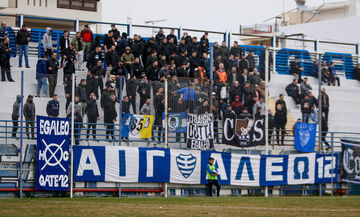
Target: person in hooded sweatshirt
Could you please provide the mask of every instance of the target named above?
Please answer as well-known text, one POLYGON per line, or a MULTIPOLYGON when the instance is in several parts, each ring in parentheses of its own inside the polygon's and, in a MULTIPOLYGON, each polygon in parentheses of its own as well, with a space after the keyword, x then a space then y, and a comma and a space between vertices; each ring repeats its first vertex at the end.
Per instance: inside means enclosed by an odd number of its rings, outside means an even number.
POLYGON ((16 100, 13 105, 12 117, 13 123, 12 137, 16 137, 16 133, 18 129, 19 112, 20 108, 21 100, 21 96, 19 95, 17 95, 16 100))
POLYGON ((43 91, 44 97, 46 97, 47 89, 47 77, 48 71, 47 66, 46 57, 43 53, 43 55, 41 55, 41 59, 38 60, 36 67, 36 78, 38 82, 37 89, 37 93, 36 97, 40 97, 40 93, 41 87, 43 87, 43 91))
POLYGON ((53 49, 53 45, 52 38, 51 33, 52 35, 52 29, 49 27, 46 28, 46 32, 43 36, 43 44, 44 50, 46 57, 51 57, 51 56, 53 49))
POLYGON ((242 111, 243 107, 242 102, 240 100, 240 96, 238 95, 236 95, 234 100, 231 104, 231 109, 236 113, 234 114, 240 115, 242 111))
POLYGON ((29 95, 23 108, 23 114, 25 118, 26 124, 26 129, 27 137, 30 138, 29 130, 30 131, 31 129, 31 135, 34 140, 35 134, 34 135, 35 124, 34 126, 36 113, 35 110, 35 105, 33 101, 33 96, 31 95, 29 95))

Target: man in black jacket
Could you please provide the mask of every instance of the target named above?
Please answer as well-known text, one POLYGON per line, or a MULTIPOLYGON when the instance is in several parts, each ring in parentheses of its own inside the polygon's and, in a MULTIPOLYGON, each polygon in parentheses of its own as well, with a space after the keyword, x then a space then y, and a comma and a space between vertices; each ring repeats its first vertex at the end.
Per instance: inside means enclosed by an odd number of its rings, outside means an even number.
POLYGON ((230 53, 230 54, 234 56, 234 57, 236 56, 240 57, 244 54, 243 53, 242 49, 238 46, 238 42, 236 41, 235 40, 232 48, 231 46, 230 53))
POLYGON ((59 42, 59 46, 61 57, 61 67, 63 66, 64 56, 64 55, 63 51, 68 48, 70 47, 70 42, 69 33, 66 29, 63 33, 63 35, 60 39, 59 42))
POLYGON ((105 74, 105 69, 103 68, 103 64, 101 60, 98 60, 97 64, 91 69, 92 74, 94 75, 98 82, 97 81, 98 85, 99 89, 100 89, 100 93, 102 92, 104 88, 103 77, 105 74))
POLYGON ((114 123, 116 122, 117 114, 115 106, 116 101, 115 100, 115 95, 111 95, 110 98, 110 100, 107 100, 104 105, 104 122, 106 125, 106 140, 109 140, 109 136, 112 136, 112 139, 115 140, 114 133, 114 123))
POLYGON ((113 67, 117 66, 118 56, 115 51, 115 45, 112 45, 110 49, 106 52, 105 57, 107 67, 106 70, 105 81, 108 81, 110 77, 110 73, 113 67))
POLYGON ((105 52, 108 52, 109 48, 110 50, 112 46, 115 45, 115 41, 113 37, 113 31, 111 30, 109 30, 107 35, 106 33, 104 36, 104 46, 105 52))
POLYGON ((150 86, 149 84, 146 76, 145 75, 142 79, 142 80, 138 86, 137 93, 139 93, 140 97, 140 101, 139 110, 141 109, 144 104, 146 100, 150 98, 150 86))
POLYGON ((89 71, 86 79, 86 93, 87 99, 89 99, 91 92, 92 94, 93 92, 98 100, 98 82, 97 84, 98 80, 95 77, 93 73, 89 71))
POLYGON ((136 77, 136 79, 141 79, 144 74, 144 69, 142 65, 140 63, 140 59, 139 57, 135 57, 134 64, 132 66, 133 75, 137 76, 136 77))
POLYGON ((298 78, 298 80, 301 84, 302 81, 302 77, 301 79, 302 72, 304 69, 299 62, 299 60, 296 56, 294 60, 294 61, 290 63, 290 73, 298 78))
POLYGON ((27 26, 24 24, 23 24, 21 29, 18 32, 16 36, 16 46, 19 50, 19 66, 21 69, 22 65, 22 56, 24 55, 26 66, 26 68, 30 68, 28 58, 28 44, 30 40, 30 34, 27 30, 27 26))
POLYGON ((171 34, 167 35, 167 39, 169 42, 172 38, 173 40, 173 42, 176 46, 177 42, 177 37, 174 33, 174 29, 172 29, 171 28, 170 33, 171 34))
POLYGON ((11 50, 10 45, 10 41, 8 37, 4 37, 3 43, 2 41, 0 44, 0 57, 1 75, 1 81, 5 81, 5 76, 6 76, 9 82, 14 82, 11 75, 10 60, 10 56, 11 50))
POLYGON ((95 140, 96 138, 96 125, 98 120, 100 120, 96 98, 94 93, 90 93, 89 98, 89 100, 87 100, 86 110, 85 114, 86 112, 88 119, 88 126, 86 138, 87 140, 89 137, 90 129, 92 128, 93 139, 95 140))
POLYGON ((235 96, 237 95, 240 96, 240 100, 242 100, 242 90, 241 86, 240 86, 238 81, 235 81, 234 85, 231 85, 229 93, 230 100, 230 104, 235 100, 235 96))
POLYGON ((301 97, 299 92, 299 88, 297 84, 298 84, 298 79, 295 78, 293 81, 293 82, 286 86, 286 91, 288 95, 292 97, 297 105, 298 105, 302 102, 300 102, 301 97))
POLYGON ((101 46, 97 46, 94 51, 90 53, 87 59, 87 62, 86 67, 90 70, 96 65, 99 60, 102 61, 102 50, 101 46))
POLYGON ((49 93, 50 97, 53 97, 55 92, 55 89, 57 84, 57 80, 58 70, 60 67, 59 61, 57 59, 57 53, 55 52, 53 52, 50 59, 48 60, 47 61, 48 75, 49 89, 49 93))
POLYGON ((136 114, 136 95, 137 85, 137 80, 135 75, 133 75, 127 82, 126 88, 127 94, 128 98, 129 96, 129 101, 132 106, 133 110, 133 114, 136 114))
POLYGON ((255 58, 254 55, 254 51, 251 50, 246 58, 248 60, 249 66, 249 72, 252 72, 256 66, 255 58))

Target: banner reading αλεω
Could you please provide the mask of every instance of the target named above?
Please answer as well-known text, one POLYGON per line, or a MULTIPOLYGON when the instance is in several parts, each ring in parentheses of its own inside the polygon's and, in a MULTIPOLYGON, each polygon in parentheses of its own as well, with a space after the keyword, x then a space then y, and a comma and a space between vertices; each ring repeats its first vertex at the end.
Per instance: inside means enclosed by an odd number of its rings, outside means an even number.
POLYGON ((213 141, 214 137, 213 122, 213 114, 193 114, 189 113, 187 117, 187 148, 191 149, 202 150, 206 150, 214 148, 213 141))
POLYGON ((69 141, 70 123, 68 118, 56 118, 37 116, 37 174, 36 189, 40 190, 59 191, 67 191, 69 188, 69 171, 68 169, 70 156, 69 155, 69 141))

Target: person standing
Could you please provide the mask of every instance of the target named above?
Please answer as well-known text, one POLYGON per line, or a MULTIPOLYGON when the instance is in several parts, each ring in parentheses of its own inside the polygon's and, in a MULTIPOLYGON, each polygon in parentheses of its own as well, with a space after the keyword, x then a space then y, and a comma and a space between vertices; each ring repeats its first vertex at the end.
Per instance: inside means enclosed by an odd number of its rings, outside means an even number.
POLYGON ((110 78, 110 73, 111 71, 117 64, 118 57, 115 51, 115 45, 112 45, 110 49, 109 48, 105 55, 105 58, 107 66, 106 70, 105 81, 108 81, 110 78))
POLYGON ((81 115, 84 116, 86 108, 86 103, 88 98, 87 91, 87 86, 86 81, 85 79, 81 79, 80 83, 78 85, 75 90, 75 95, 79 97, 79 102, 81 106, 81 115))
POLYGON ((269 145, 271 144, 273 140, 272 141, 272 136, 274 131, 275 125, 275 120, 273 115, 271 109, 268 109, 268 141, 269 145))
POLYGON ((90 30, 88 25, 85 25, 83 29, 80 34, 80 38, 81 37, 84 44, 84 51, 86 55, 85 59, 87 60, 89 56, 90 52, 91 44, 94 39, 92 31, 90 30))
MULTIPOLYGON (((156 127, 158 132, 157 134, 158 136, 158 141, 160 142, 162 131, 162 115, 165 110, 164 103, 164 98, 163 89, 164 88, 160 87, 157 92, 156 96, 154 98, 154 108, 155 112, 154 131, 156 127)), ((163 137, 163 142, 165 139, 165 137, 163 137)), ((153 140, 155 140, 154 137, 153 135, 153 140)))
POLYGON ((104 122, 106 126, 106 140, 109 140, 109 136, 111 136, 113 140, 115 140, 114 133, 114 124, 116 121, 117 114, 115 106, 116 101, 115 100, 115 95, 111 95, 109 100, 106 101, 104 107, 104 122))
POLYGON ((285 133, 285 128, 287 121, 287 114, 286 110, 284 110, 281 104, 278 104, 276 109, 275 116, 275 124, 277 140, 278 145, 282 144, 283 146, 284 142, 285 133), (280 141, 280 132, 281 134, 281 144, 280 141))
POLYGON ((5 37, 9 37, 9 34, 7 29, 6 28, 6 23, 2 21, 1 23, 0 34, 0 44, 4 39, 5 37))
POLYGON ((47 105, 46 110, 49 117, 58 117, 59 115, 59 110, 60 106, 57 95, 56 94, 53 96, 53 100, 50 100, 47 105))
POLYGON ((129 101, 133 109, 133 114, 136 114, 136 96, 137 96, 136 92, 138 84, 137 83, 136 76, 134 75, 127 81, 126 90, 127 94, 129 98, 129 101))
POLYGON ((90 99, 87 101, 86 112, 88 119, 88 126, 86 138, 88 139, 89 137, 91 127, 92 129, 92 135, 94 140, 96 140, 96 125, 98 120, 100 120, 99 111, 98 113, 98 108, 95 95, 92 91, 92 93, 90 93, 90 99))
POLYGON ((147 99, 150 99, 150 86, 149 84, 146 76, 145 75, 142 79, 141 83, 138 86, 137 93, 139 93, 140 97, 140 102, 139 109, 140 111, 144 104, 147 99))
POLYGON ((5 37, 3 42, 0 43, 0 57, 1 75, 1 81, 6 81, 6 76, 8 80, 10 82, 14 82, 11 75, 10 60, 10 52, 11 54, 10 42, 8 37, 5 37))
POLYGON ((29 132, 31 129, 31 136, 33 140, 35 137, 34 131, 35 127, 35 118, 36 114, 35 109, 35 105, 33 101, 33 96, 31 95, 29 95, 23 108, 23 114, 25 118, 26 124, 26 131, 28 139, 30 139, 30 135, 29 132))
POLYGON ((84 56, 84 51, 85 45, 83 41, 82 42, 81 34, 80 32, 76 32, 76 36, 75 37, 72 41, 71 44, 72 44, 74 48, 77 61, 75 65, 76 70, 81 71, 83 70, 83 66, 82 68, 84 56))
POLYGON ((57 59, 57 53, 55 52, 53 52, 50 59, 48 60, 47 61, 48 76, 49 88, 49 93, 50 97, 53 97, 55 92, 55 89, 57 84, 57 80, 58 70, 60 67, 59 61, 57 59))
POLYGON ((72 112, 72 101, 69 105, 67 109, 67 116, 71 118, 72 114, 74 112, 74 130, 74 135, 75 145, 79 145, 80 143, 80 138, 81 128, 83 120, 83 118, 81 110, 81 106, 79 102, 79 98, 80 97, 76 96, 74 98, 74 110, 72 112))
POLYGON ((311 115, 312 110, 308 95, 305 95, 305 98, 301 104, 302 120, 302 122, 306 123, 310 123, 309 122, 311 115))
POLYGON ((18 127, 19 121, 18 123, 19 117, 19 113, 21 101, 21 96, 19 95, 17 95, 16 100, 13 105, 12 118, 13 124, 12 137, 16 138, 16 133, 18 129, 18 127))
POLYGON ((16 38, 16 46, 19 50, 19 68, 23 67, 22 66, 22 56, 24 55, 25 60, 26 68, 30 68, 28 58, 28 44, 30 40, 30 34, 27 30, 27 26, 24 24, 23 24, 21 29, 18 32, 16 38))
POLYGON ((218 181, 218 172, 214 163, 214 158, 210 157, 208 163, 206 171, 208 179, 208 183, 207 188, 208 196, 212 197, 212 187, 214 184, 217 188, 217 196, 221 195, 220 194, 220 185, 218 181))
MULTIPOLYGON (((325 115, 325 119, 328 120, 329 109, 330 105, 329 97, 326 92, 326 89, 324 88, 322 88, 321 93, 321 112, 323 113, 319 115, 325 114, 323 115, 325 115)), ((318 100, 319 102, 319 97, 318 100)))
POLYGON ((37 93, 36 97, 40 97, 40 92, 42 86, 43 88, 44 97, 46 97, 47 87, 47 73, 48 75, 47 69, 46 56, 44 53, 42 56, 41 54, 41 59, 38 60, 36 68, 36 78, 38 82, 37 89, 37 93))
POLYGON ((63 67, 64 55, 64 50, 69 48, 70 46, 70 42, 69 33, 66 29, 63 33, 63 35, 60 39, 59 41, 59 45, 61 56, 61 67, 63 67))
POLYGON ((43 36, 43 44, 44 50, 46 57, 47 59, 47 57, 51 57, 52 52, 53 50, 52 33, 52 29, 49 27, 46 28, 46 32, 43 36))

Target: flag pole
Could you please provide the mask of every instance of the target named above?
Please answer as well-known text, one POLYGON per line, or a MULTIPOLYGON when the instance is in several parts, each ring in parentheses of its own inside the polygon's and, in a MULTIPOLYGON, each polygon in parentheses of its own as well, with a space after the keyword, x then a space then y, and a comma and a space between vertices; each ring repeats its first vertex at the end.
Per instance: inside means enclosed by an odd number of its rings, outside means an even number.
POLYGON ((75 104, 74 106, 75 90, 75 73, 73 73, 72 76, 72 101, 71 106, 72 104, 71 111, 71 166, 70 183, 70 198, 73 198, 73 163, 74 165, 73 159, 74 155, 73 155, 74 137, 74 110, 75 104))
MULTIPOLYGON (((265 133, 264 131, 265 139, 265 155, 268 155, 268 142, 269 144, 268 137, 268 110, 267 112, 268 106, 268 89, 269 71, 269 51, 266 47, 265 49, 265 133)), ((266 186, 265 189, 265 197, 268 197, 268 186, 266 186)))

